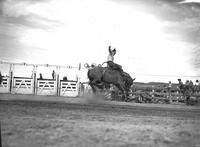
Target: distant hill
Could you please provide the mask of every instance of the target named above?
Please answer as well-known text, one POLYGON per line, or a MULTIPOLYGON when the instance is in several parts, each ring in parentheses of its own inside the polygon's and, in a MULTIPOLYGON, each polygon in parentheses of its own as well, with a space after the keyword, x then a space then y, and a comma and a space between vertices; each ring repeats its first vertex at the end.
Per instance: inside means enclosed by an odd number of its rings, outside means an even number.
MULTIPOLYGON (((150 82, 146 83, 142 82, 134 82, 133 85, 134 85, 133 88, 137 90, 154 90, 152 89, 159 90, 163 90, 163 89, 167 90, 168 86, 168 83, 158 82, 150 82)), ((177 84, 172 83, 172 88, 170 89, 175 91, 178 90, 177 86, 179 85, 177 84)), ((82 84, 88 84, 88 82, 82 82, 82 84)))
MULTIPOLYGON (((134 87, 135 89, 148 90, 153 90, 151 89, 160 90, 167 89, 168 87, 168 83, 156 82, 150 82, 146 83, 140 82, 134 82, 134 87)), ((170 89, 175 90, 179 90, 177 88, 178 84, 176 84, 172 83, 172 88, 170 89)))

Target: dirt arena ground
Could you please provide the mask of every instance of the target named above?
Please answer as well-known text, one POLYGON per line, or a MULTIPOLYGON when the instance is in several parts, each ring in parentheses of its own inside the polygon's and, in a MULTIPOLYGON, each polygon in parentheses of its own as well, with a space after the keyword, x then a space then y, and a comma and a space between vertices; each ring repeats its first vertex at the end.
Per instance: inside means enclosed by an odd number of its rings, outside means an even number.
MULTIPOLYGON (((32 100, 27 96, 28 100, 24 100, 25 96, 20 96, 0 95, 0 115, 2 135, 2 141, 3 147, 61 147, 65 146, 92 147, 110 146, 131 147, 138 147, 142 146, 153 147, 200 147, 200 110, 199 106, 172 105, 170 104, 166 105, 144 104, 130 104, 128 103, 95 101, 91 100, 81 101, 77 99, 69 103, 70 99, 63 101, 39 100, 40 97, 30 97, 38 100, 32 100)), ((53 100, 53 97, 48 98, 53 100)))

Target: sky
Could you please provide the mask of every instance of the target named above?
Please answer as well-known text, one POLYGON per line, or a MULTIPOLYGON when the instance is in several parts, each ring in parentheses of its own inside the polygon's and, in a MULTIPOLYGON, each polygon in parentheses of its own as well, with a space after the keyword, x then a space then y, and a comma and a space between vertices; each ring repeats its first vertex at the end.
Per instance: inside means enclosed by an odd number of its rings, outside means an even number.
MULTIPOLYGON (((65 65, 78 66, 79 62, 83 65, 86 63, 91 64, 93 63, 100 64, 107 60, 108 52, 108 46, 110 45, 117 50, 114 61, 122 66, 125 71, 131 74, 131 76, 136 78, 136 81, 148 82, 155 81, 161 81, 165 82, 170 81, 177 82, 177 78, 188 79, 200 79, 200 1, 170 0, 76 0, 2 0, 0 3, 0 61, 23 63, 65 65)), ((82 79, 86 79, 86 70, 83 70, 82 79)))

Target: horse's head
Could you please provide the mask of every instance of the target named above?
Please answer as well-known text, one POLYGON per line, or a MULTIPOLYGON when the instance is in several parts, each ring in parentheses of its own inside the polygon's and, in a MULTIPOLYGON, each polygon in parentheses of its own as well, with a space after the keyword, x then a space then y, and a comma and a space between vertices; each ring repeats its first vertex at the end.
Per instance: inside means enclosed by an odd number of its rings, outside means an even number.
POLYGON ((130 89, 133 84, 133 82, 134 82, 136 78, 132 79, 132 77, 129 82, 127 84, 128 88, 130 89))
POLYGON ((129 74, 124 72, 123 77, 125 84, 126 89, 129 90, 133 84, 133 83, 135 79, 136 78, 133 79, 129 74))

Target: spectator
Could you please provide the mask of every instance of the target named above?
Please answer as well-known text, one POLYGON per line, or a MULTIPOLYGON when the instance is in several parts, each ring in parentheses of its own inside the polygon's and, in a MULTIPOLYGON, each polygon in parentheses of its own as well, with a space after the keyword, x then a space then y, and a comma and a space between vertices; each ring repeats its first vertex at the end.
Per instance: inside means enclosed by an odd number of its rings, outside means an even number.
POLYGON ((200 84, 198 79, 197 81, 196 79, 195 84, 197 86, 200 84))
POLYGON ((190 87, 191 86, 193 86, 194 85, 191 79, 189 82, 190 87))
POLYGON ((195 92, 198 93, 200 92, 200 84, 199 80, 196 80, 195 83, 195 92))
POLYGON ((39 79, 42 80, 43 78, 42 73, 40 73, 40 75, 39 79))
POLYGON ((55 79, 56 79, 56 74, 54 70, 53 70, 52 74, 52 78, 55 79))
POLYGON ((183 83, 181 79, 178 79, 179 84, 183 84, 183 83))
POLYGON ((68 81, 67 76, 64 76, 63 79, 63 81, 68 81))
POLYGON ((189 89, 190 84, 189 80, 186 80, 185 86, 186 84, 186 89, 189 89))
POLYGON ((189 82, 189 89, 192 91, 190 92, 194 92, 194 85, 191 79, 189 82))
POLYGON ((171 80, 170 82, 169 80, 168 87, 169 92, 170 91, 172 86, 171 80))
POLYGON ((171 81, 169 81, 168 86, 168 92, 170 99, 171 102, 171 89, 172 85, 171 81))
POLYGON ((186 98, 186 105, 189 105, 190 104, 190 100, 191 92, 190 83, 188 79, 185 84, 185 91, 184 95, 186 98))
POLYGON ((184 93, 185 89, 184 91, 184 85, 181 79, 178 79, 179 84, 178 82, 179 93, 184 93))

